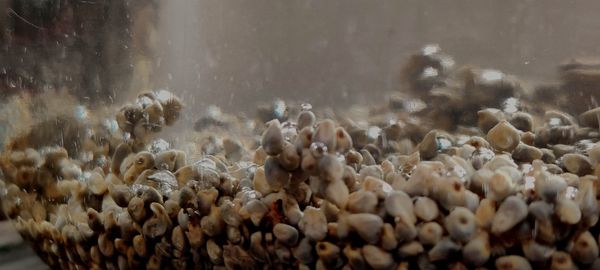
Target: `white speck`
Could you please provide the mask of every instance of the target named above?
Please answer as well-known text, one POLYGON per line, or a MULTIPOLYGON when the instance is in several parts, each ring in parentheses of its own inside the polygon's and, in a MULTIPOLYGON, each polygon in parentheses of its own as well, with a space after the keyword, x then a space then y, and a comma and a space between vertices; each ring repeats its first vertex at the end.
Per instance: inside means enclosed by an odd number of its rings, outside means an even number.
POLYGON ((518 111, 519 103, 520 103, 518 99, 513 97, 510 97, 504 101, 504 106, 503 111, 507 113, 514 113, 518 111))
POLYGON ((447 70, 454 66, 455 62, 452 58, 448 57, 444 57, 442 58, 441 59, 441 64, 444 69, 447 70))
POLYGON ((426 45, 422 50, 423 55, 431 55, 437 53, 441 50, 439 46, 440 45, 434 44, 428 44, 430 45, 426 45))
POLYGON ((76 106, 75 109, 74 114, 75 112, 75 117, 80 120, 83 120, 87 118, 88 117, 88 113, 86 108, 84 107, 86 106, 78 105, 80 106, 76 106))
POLYGON ((429 78, 438 76, 438 70, 432 67, 428 67, 422 72, 421 77, 422 78, 429 78))
POLYGON ((403 100, 403 105, 406 111, 410 113, 413 113, 418 112, 426 108, 428 106, 422 100, 418 99, 409 99, 404 101, 403 100))
POLYGON ((493 82, 498 81, 502 79, 504 75, 502 72, 496 70, 492 70, 488 69, 489 70, 484 70, 481 75, 481 77, 484 81, 485 82, 493 82))
POLYGON ((524 178, 525 182, 524 186, 525 190, 529 190, 534 189, 535 185, 535 178, 532 176, 525 176, 524 178))
POLYGON ((368 128, 367 133, 368 137, 374 139, 376 139, 379 135, 381 132, 381 128, 380 128, 376 126, 372 126, 368 128))
POLYGON ((551 126, 556 126, 560 125, 562 121, 560 120, 562 119, 556 118, 550 118, 548 124, 551 126))
POLYGON ((218 106, 214 105, 209 105, 207 108, 207 115, 212 118, 220 118, 222 114, 222 112, 220 108, 218 106))
POLYGON ((283 117, 285 113, 286 109, 286 105, 284 101, 280 99, 276 99, 278 100, 275 100, 273 107, 275 115, 278 117, 283 117))
POLYGON ((567 199, 571 199, 571 200, 575 198, 576 194, 578 193, 578 189, 574 187, 570 186, 568 186, 565 192, 565 196, 567 199))
POLYGON ((162 89, 156 92, 156 97, 161 101, 167 101, 173 98, 175 96, 170 92, 166 90, 162 89))
POLYGON ((300 106, 302 111, 310 111, 312 109, 312 105, 309 103, 302 103, 300 106))

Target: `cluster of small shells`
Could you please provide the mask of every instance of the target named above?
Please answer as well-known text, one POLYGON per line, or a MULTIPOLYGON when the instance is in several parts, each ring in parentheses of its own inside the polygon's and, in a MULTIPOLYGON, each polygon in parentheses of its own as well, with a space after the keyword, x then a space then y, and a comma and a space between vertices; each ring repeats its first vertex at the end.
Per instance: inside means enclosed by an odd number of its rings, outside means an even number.
MULTIPOLYGON (((42 259, 54 268, 77 269, 341 269, 600 269, 599 246, 600 145, 598 127, 600 108, 589 110, 577 118, 561 111, 548 111, 542 115, 488 108, 476 112, 470 127, 448 131, 438 129, 424 130, 426 116, 417 122, 405 112, 399 112, 391 99, 389 108, 373 110, 366 121, 351 121, 346 117, 318 118, 310 107, 304 107, 292 115, 262 113, 276 118, 252 127, 259 132, 250 144, 228 137, 220 141, 214 133, 200 148, 206 154, 194 159, 184 151, 152 146, 155 133, 178 119, 182 104, 175 96, 148 92, 118 112, 116 120, 123 136, 96 153, 106 162, 85 162, 69 156, 66 150, 57 146, 38 149, 17 149, 4 153, 1 165, 4 180, 1 184, 3 210, 14 221, 19 232, 30 241, 42 259), (395 113, 395 121, 389 121, 389 115, 395 113)), ((226 126, 226 121, 242 121, 235 118, 220 121, 206 118, 195 129, 211 125, 226 126)))

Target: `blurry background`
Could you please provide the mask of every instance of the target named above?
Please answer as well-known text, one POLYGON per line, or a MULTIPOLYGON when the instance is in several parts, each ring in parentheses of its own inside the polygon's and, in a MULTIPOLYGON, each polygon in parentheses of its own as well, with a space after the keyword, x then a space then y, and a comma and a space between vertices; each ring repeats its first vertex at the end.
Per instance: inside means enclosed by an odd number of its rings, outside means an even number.
POLYGON ((408 55, 427 43, 437 43, 459 63, 495 68, 533 80, 556 78, 556 65, 572 57, 599 56, 600 20, 596 19, 599 1, 529 0, 493 1, 489 0, 425 1, 417 0, 395 1, 315 1, 226 1, 60 0, 0 0, 0 26, 1 30, 0 73, 2 95, 26 89, 33 91, 64 88, 78 93, 82 100, 112 102, 116 98, 147 88, 169 88, 181 94, 193 107, 215 103, 227 109, 252 110, 256 101, 277 97, 305 100, 317 105, 379 99, 381 94, 400 89, 399 70, 408 55))
MULTIPOLYGON (((348 0, 328 1, 306 0, 270 1, 122 0, 0 0, 0 139, 4 136, 7 119, 12 118, 11 108, 2 104, 11 96, 21 93, 38 93, 56 90, 75 94, 82 103, 99 106, 117 103, 143 90, 166 88, 179 94, 193 112, 200 112, 209 104, 216 104, 231 112, 253 111, 257 102, 268 102, 278 97, 312 103, 317 106, 381 101, 386 93, 402 90, 400 71, 408 56, 428 43, 436 43, 459 63, 499 69, 534 82, 557 80, 557 65, 571 58, 586 58, 600 55, 600 22, 597 18, 600 1, 550 0, 465 0, 443 1, 406 0, 402 1, 384 0, 376 1, 348 0)), ((0 222, 0 269, 45 269, 23 244, 19 250, 3 248, 18 242, 9 224, 0 222)))
POLYGON ((157 85, 187 91, 187 95, 204 103, 214 102, 233 108, 253 106, 249 102, 262 97, 281 96, 296 99, 306 99, 315 104, 330 104, 342 101, 352 101, 351 98, 380 100, 379 94, 400 89, 399 74, 400 68, 409 55, 427 43, 437 43, 459 63, 498 69, 533 80, 557 78, 556 66, 572 57, 600 56, 600 23, 595 12, 600 9, 600 1, 526 1, 520 0, 498 1, 487 0, 429 1, 414 0, 396 1, 267 1, 254 1, 171 1, 161 7, 160 33, 158 56, 162 61, 157 74, 157 85))

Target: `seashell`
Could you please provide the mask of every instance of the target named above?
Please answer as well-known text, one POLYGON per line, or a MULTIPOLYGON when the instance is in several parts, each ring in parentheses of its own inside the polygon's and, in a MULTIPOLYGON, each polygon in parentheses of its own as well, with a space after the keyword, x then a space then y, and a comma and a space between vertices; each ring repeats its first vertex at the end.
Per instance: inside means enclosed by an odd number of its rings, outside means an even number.
POLYGON ((420 225, 418 229, 418 238, 420 242, 424 245, 434 245, 441 240, 443 235, 444 231, 441 225, 436 222, 427 222, 420 225))
POLYGON ((134 183, 134 182, 141 173, 146 170, 154 167, 154 156, 149 152, 142 151, 136 154, 132 164, 123 174, 123 179, 125 183, 130 185, 134 183))
POLYGON ((198 248, 202 247, 205 243, 207 238, 204 233, 204 232, 200 226, 201 225, 194 222, 190 222, 187 227, 188 227, 186 234, 191 248, 198 248))
POLYGON ((600 108, 596 107, 598 108, 591 109, 586 111, 579 115, 578 119, 581 126, 594 128, 598 128, 599 126, 600 108))
POLYGON ((343 209, 345 208, 348 201, 349 196, 349 192, 348 188, 345 183, 341 180, 336 180, 328 183, 324 193, 324 198, 336 205, 338 208, 343 209))
POLYGON ((301 169, 306 172, 312 176, 314 176, 318 175, 319 170, 318 169, 318 160, 311 154, 309 149, 304 149, 302 153, 301 169))
POLYGON ((388 223, 384 223, 382 230, 381 241, 381 247, 386 250, 390 251, 394 249, 398 246, 398 242, 396 238, 395 237, 395 231, 394 227, 390 224, 388 223))
POLYGON ((359 183, 362 183, 368 176, 379 179, 383 179, 384 175, 383 171, 380 166, 376 165, 366 165, 361 168, 359 172, 359 175, 358 179, 359 183))
POLYGON ((223 252, 220 246, 215 243, 212 239, 209 239, 206 243, 206 249, 208 256, 208 257, 213 264, 218 265, 223 264, 223 252))
POLYGON ((248 253, 238 245, 232 245, 231 244, 223 246, 223 256, 224 264, 227 269, 240 269, 245 268, 252 269, 256 268, 256 263, 248 253))
POLYGON ((315 130, 312 140, 313 144, 314 142, 323 143, 326 147, 326 148, 329 153, 333 153, 336 148, 336 129, 335 124, 331 119, 326 119, 319 122, 315 130))
POLYGON ((282 133, 281 126, 279 120, 275 119, 267 123, 267 127, 263 133, 261 143, 262 147, 267 154, 273 156, 280 154, 283 150, 284 143, 284 139, 282 133))
POLYGON ((146 264, 146 269, 157 270, 161 269, 161 264, 162 264, 160 256, 156 254, 152 254, 154 255, 151 255, 146 264))
POLYGON ((471 211, 466 208, 462 207, 455 207, 445 219, 445 227, 451 237, 455 240, 459 242, 467 242, 474 236, 477 231, 477 223, 475 215, 471 211))
POLYGON ((172 231, 171 236, 171 242, 173 246, 176 250, 183 251, 188 247, 188 244, 187 239, 185 235, 184 229, 180 226, 175 226, 172 231))
POLYGON ((108 257, 112 257, 114 253, 114 242, 110 239, 109 239, 107 233, 103 233, 98 236, 98 249, 103 256, 108 257))
POLYGON ((353 142, 351 137, 347 131, 342 127, 337 127, 336 130, 336 152, 341 153, 345 153, 349 150, 353 148, 353 142))
POLYGON ((268 208, 267 207, 264 203, 259 200, 252 200, 245 205, 241 208, 239 213, 242 218, 245 219, 250 219, 250 220, 255 226, 259 226, 263 218, 266 214, 268 212, 268 208))
POLYGON ((541 150, 543 154, 541 158, 542 161, 547 164, 551 164, 555 163, 556 159, 556 158, 552 150, 546 148, 542 148, 539 150, 541 150))
POLYGON ((579 191, 575 197, 575 201, 579 206, 581 210, 583 221, 586 225, 591 226, 595 225, 599 218, 599 214, 598 205, 596 200, 597 194, 596 188, 592 185, 594 180, 584 180, 582 177, 579 187, 579 191))
POLYGON ((527 145, 533 146, 534 144, 535 146, 536 134, 530 131, 526 131, 528 132, 523 132, 520 134, 521 142, 527 145))
POLYGON ((367 176, 364 180, 361 185, 362 189, 366 191, 370 191, 377 195, 378 198, 381 199, 385 198, 389 193, 393 191, 393 189, 389 184, 382 180, 371 176, 367 176))
POLYGON ((424 221, 433 221, 438 217, 439 213, 439 209, 435 201, 427 197, 418 197, 414 199, 414 212, 416 216, 420 219, 424 221))
POLYGON ((132 149, 129 145, 125 143, 121 143, 115 148, 113 156, 111 160, 111 172, 117 175, 121 175, 120 167, 121 169, 121 165, 127 156, 128 156, 132 153, 132 149))
POLYGON ((172 224, 170 219, 166 211, 163 206, 159 203, 154 202, 150 204, 150 209, 154 216, 146 221, 143 225, 142 230, 144 237, 150 239, 154 239, 163 235, 169 230, 172 224))
POLYGON ((375 213, 376 208, 378 204, 378 199, 374 192, 366 191, 361 189, 351 193, 348 198, 347 208, 349 212, 356 213, 375 213))
POLYGON ((366 269, 367 267, 367 263, 363 257, 362 253, 362 249, 357 247, 352 247, 351 245, 347 244, 343 250, 343 253, 345 257, 346 257, 348 261, 348 265, 353 269, 366 269))
POLYGON ((401 191, 391 191, 385 199, 384 204, 386 210, 389 215, 402 219, 405 223, 416 223, 416 217, 413 206, 411 198, 405 193, 401 191))
POLYGON ((507 231, 526 218, 528 213, 528 209, 527 206, 523 200, 516 196, 510 196, 501 203, 493 219, 491 228, 491 232, 496 235, 498 235, 507 231))
POLYGON ((254 174, 253 181, 253 189, 259 192, 264 195, 266 195, 272 192, 274 192, 273 191, 270 186, 266 179, 264 168, 265 167, 258 167, 255 172, 254 174))
POLYGON ((224 138, 222 142, 224 153, 226 158, 231 161, 236 161, 236 162, 241 160, 243 155, 245 155, 245 151, 244 147, 241 143, 241 142, 232 138, 224 138))
POLYGON ((414 224, 410 223, 406 223, 402 220, 401 220, 397 218, 395 220, 395 232, 397 240, 401 242, 410 241, 417 237, 417 230, 414 224))
POLYGON ((599 252, 598 244, 592 234, 588 231, 584 231, 573 239, 572 247, 571 248, 570 253, 573 259, 578 262, 584 264, 591 264, 598 258, 599 252))
POLYGON ((299 237, 298 232, 295 228, 289 225, 281 223, 277 223, 273 228, 273 233, 276 238, 280 241, 286 245, 290 246, 294 246, 298 240, 299 237))
POLYGON ((211 237, 214 237, 220 234, 223 230, 225 226, 225 223, 222 218, 220 208, 212 205, 209 215, 202 217, 201 222, 201 227, 205 234, 211 237))
POLYGON ((329 242, 318 242, 315 248, 320 261, 326 266, 334 268, 337 268, 341 266, 343 262, 339 255, 340 255, 340 248, 336 245, 329 242))
POLYGON ((326 217, 328 223, 329 222, 337 222, 340 212, 341 212, 339 208, 334 204, 333 204, 326 200, 324 200, 320 203, 321 205, 320 209, 326 217))
POLYGON ((515 270, 518 269, 527 270, 531 270, 532 268, 528 261, 524 258, 520 256, 514 255, 511 255, 507 256, 503 256, 496 259, 495 265, 497 269, 515 270))
POLYGON ((495 216, 496 212, 496 208, 497 202, 493 200, 489 199, 486 198, 481 201, 479 206, 476 211, 475 214, 479 227, 485 229, 490 229, 492 224, 493 218, 495 216))
POLYGON ((577 269, 576 265, 574 263, 571 258, 571 257, 568 253, 561 251, 557 251, 552 254, 551 264, 550 265, 550 269, 555 270, 568 270, 577 269))
POLYGON ((488 198, 500 202, 509 196, 514 194, 515 190, 511 177, 505 173, 497 171, 492 175, 487 186, 487 190, 486 198, 488 198))
POLYGON ((392 255, 379 247, 372 245, 365 245, 362 249, 363 256, 366 262, 371 268, 376 270, 389 269, 393 267, 395 263, 392 255))
POLYGON ((336 156, 327 154, 321 157, 318 163, 319 176, 323 181, 328 182, 338 181, 342 180, 344 172, 344 165, 340 162, 336 156))
POLYGON ((249 253, 253 258, 259 262, 268 262, 269 260, 269 256, 266 249, 264 248, 262 243, 263 241, 263 236, 261 232, 257 231, 250 236, 250 248, 249 253))
POLYGON ((548 246, 540 244, 533 240, 529 240, 522 243, 522 248, 524 256, 530 261, 535 262, 544 262, 548 260, 552 255, 555 251, 555 248, 548 246))
POLYGON ((286 141, 283 146, 282 151, 279 155, 278 158, 279 163, 285 170, 292 171, 297 169, 300 165, 301 158, 297 151, 296 147, 292 144, 291 143, 286 141))
POLYGON ((232 226, 236 227, 240 225, 242 221, 242 219, 239 213, 241 207, 239 202, 237 203, 232 202, 228 200, 227 200, 219 206, 221 216, 224 222, 229 225, 232 226))
POLYGON ((533 129, 533 118, 530 114, 523 112, 515 112, 517 113, 513 113, 509 121, 511 125, 512 125, 516 128, 524 132, 532 131, 533 129))
POLYGON ((595 143, 588 151, 588 157, 590 161, 594 166, 595 167, 600 161, 600 143, 595 143))
POLYGON ((297 120, 297 129, 300 130, 304 129, 306 127, 311 127, 315 124, 316 120, 316 118, 313 112, 309 111, 303 111, 299 113, 297 120))
POLYGON ((284 263, 292 263, 296 261, 292 259, 292 254, 290 248, 284 245, 279 242, 276 242, 274 247, 275 251, 276 258, 281 262, 284 263))
POLYGON ((534 160, 538 159, 542 159, 542 158, 544 154, 541 150, 533 146, 528 145, 523 143, 519 143, 512 153, 512 158, 515 160, 523 162, 531 162, 534 160))
POLYGON ((316 208, 309 206, 304 210, 304 214, 298 225, 299 229, 301 230, 306 237, 313 241, 321 241, 326 237, 327 233, 327 220, 323 212, 316 208))
POLYGON ((313 133, 314 135, 313 128, 311 127, 305 127, 301 129, 300 128, 298 134, 294 143, 298 152, 302 152, 304 150, 308 150, 310 147, 312 143, 313 133))
POLYGON ((302 238, 297 246, 293 248, 293 256, 300 262, 304 264, 310 264, 316 259, 314 255, 313 254, 314 252, 313 247, 308 238, 302 238))
POLYGON ((478 195, 474 193, 469 190, 465 190, 465 204, 464 204, 466 208, 473 212, 475 212, 480 203, 480 200, 479 195, 478 195))
POLYGON ((479 234, 466 243, 462 250, 462 256, 465 262, 470 264, 474 266, 480 266, 486 263, 489 259, 491 255, 490 245, 489 240, 489 236, 487 232, 480 232, 479 234))
POLYGON ((363 213, 356 214, 351 214, 347 216, 347 220, 348 224, 352 230, 356 231, 361 238, 367 242, 373 244, 377 243, 380 239, 382 233, 383 225, 383 220, 378 216, 373 214, 363 213))
POLYGON ((359 152, 362 157, 362 161, 361 164, 367 166, 373 166, 377 164, 377 162, 371 153, 365 149, 363 149, 359 151, 359 152))
POLYGON ((491 129, 495 126, 501 121, 505 119, 503 112, 497 109, 490 108, 486 108, 488 109, 481 110, 477 112, 478 120, 478 126, 482 133, 486 134, 491 129))
POLYGON ((449 237, 444 237, 431 248, 428 253, 428 259, 432 262, 443 260, 450 258, 456 253, 460 251, 461 247, 456 243, 452 241, 449 237))
POLYGON ((536 179, 534 188, 537 195, 544 200, 548 202, 552 202, 556 200, 559 194, 563 192, 567 187, 566 182, 561 177, 553 175, 548 175, 542 178, 536 179))
POLYGON ((431 130, 433 131, 428 132, 423 139, 418 145, 417 147, 419 151, 420 156, 424 159, 428 160, 434 158, 437 154, 440 147, 440 145, 438 145, 438 141, 437 139, 439 135, 440 137, 440 132, 436 130, 431 130))
POLYGON ((300 209, 300 207, 298 203, 294 198, 288 197, 284 202, 284 209, 283 209, 285 217, 287 218, 289 224, 295 226, 297 226, 301 219, 303 215, 303 213, 300 209))
POLYGON ((268 156, 264 149, 260 145, 255 151, 253 156, 252 157, 252 162, 253 162, 259 166, 263 166, 266 159, 268 156))
POLYGON ((401 258, 412 257, 414 257, 424 252, 424 250, 423 246, 420 242, 416 241, 412 241, 401 245, 398 249, 398 253, 401 258))
POLYGON ((358 165, 362 164, 363 160, 363 159, 362 155, 354 150, 351 149, 346 152, 345 157, 346 163, 349 165, 358 165))
POLYGON ((131 199, 133 198, 134 194, 130 187, 125 185, 109 185, 108 188, 110 194, 112 198, 117 205, 121 207, 126 207, 128 206, 131 199))
POLYGON ((592 165, 589 159, 585 156, 580 154, 573 153, 569 153, 562 156, 562 162, 564 166, 569 172, 582 176, 592 173, 592 165))
POLYGON ((561 222, 572 225, 578 223, 581 219, 581 211, 578 205, 574 201, 565 198, 561 198, 557 200, 555 207, 555 212, 561 222))
POLYGON ((516 148, 520 141, 519 131, 506 121, 501 121, 487 132, 486 139, 494 149, 496 149, 500 151, 511 152, 516 148))

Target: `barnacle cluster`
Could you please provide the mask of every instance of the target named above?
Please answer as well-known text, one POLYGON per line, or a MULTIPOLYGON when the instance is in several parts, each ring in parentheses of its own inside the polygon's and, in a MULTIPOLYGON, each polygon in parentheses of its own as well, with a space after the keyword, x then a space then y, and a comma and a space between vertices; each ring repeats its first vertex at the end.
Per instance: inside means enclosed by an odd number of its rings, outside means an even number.
POLYGON ((323 114, 306 105, 281 113, 282 100, 270 108, 261 108, 258 119, 254 121, 214 111, 198 121, 195 128, 201 138, 192 143, 200 154, 175 149, 157 137, 159 130, 176 122, 184 104, 167 91, 142 93, 134 103, 123 106, 114 119, 119 130, 106 133, 111 139, 86 141, 90 155, 73 155, 61 146, 9 149, 2 155, 2 208, 44 261, 54 268, 127 269, 422 269, 599 269, 599 236, 600 148, 598 126, 600 108, 589 110, 576 117, 554 109, 541 113, 514 102, 508 110, 505 102, 522 91, 516 79, 488 71, 469 70, 452 73, 448 58, 427 47, 406 71, 415 97, 424 99, 427 109, 415 111, 408 106, 412 99, 392 97, 388 105, 370 110, 354 106, 344 114, 323 114), (432 123, 444 114, 453 128, 441 128, 432 123), (456 113, 462 103, 472 115, 464 120, 456 113))

